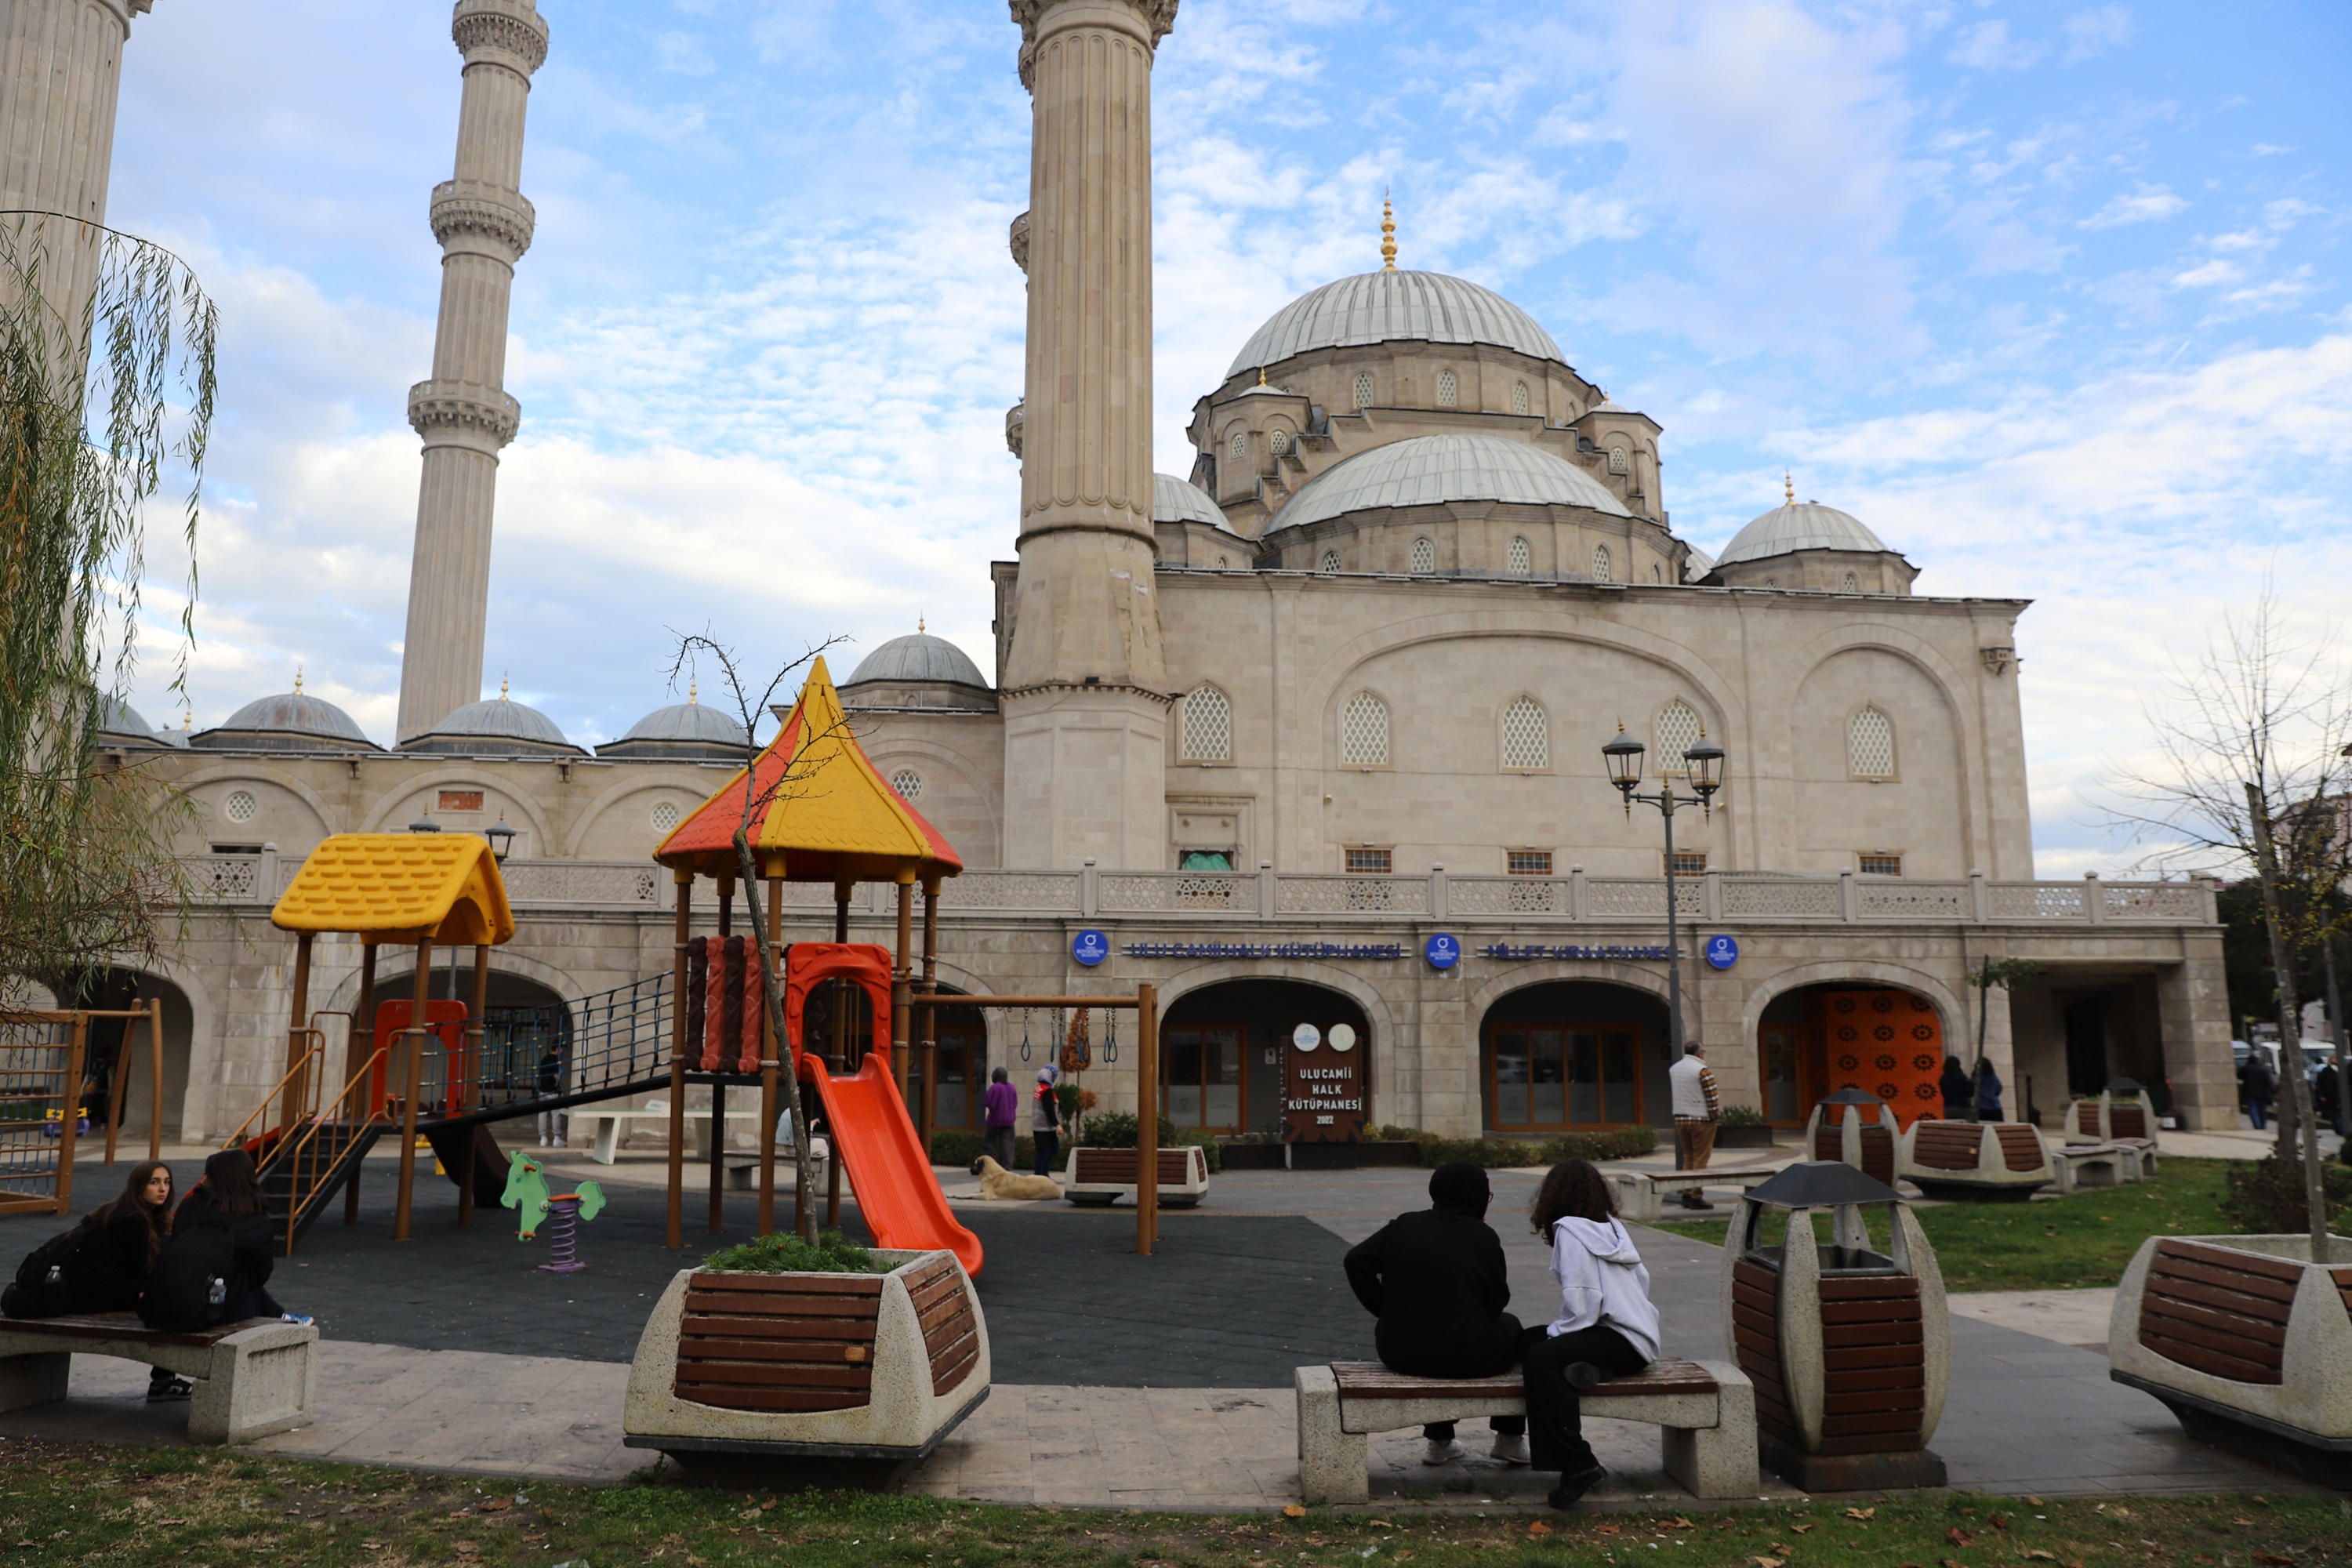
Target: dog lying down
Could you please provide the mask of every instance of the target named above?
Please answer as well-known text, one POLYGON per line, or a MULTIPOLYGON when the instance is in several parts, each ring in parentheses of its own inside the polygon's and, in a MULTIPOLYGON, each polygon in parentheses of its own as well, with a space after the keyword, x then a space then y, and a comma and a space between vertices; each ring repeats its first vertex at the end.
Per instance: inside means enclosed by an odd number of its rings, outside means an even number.
POLYGON ((1058 1200, 1064 1195, 1060 1185, 1051 1178, 1007 1171, 991 1157, 983 1154, 970 1169, 980 1177, 983 1197, 990 1200, 1058 1200))

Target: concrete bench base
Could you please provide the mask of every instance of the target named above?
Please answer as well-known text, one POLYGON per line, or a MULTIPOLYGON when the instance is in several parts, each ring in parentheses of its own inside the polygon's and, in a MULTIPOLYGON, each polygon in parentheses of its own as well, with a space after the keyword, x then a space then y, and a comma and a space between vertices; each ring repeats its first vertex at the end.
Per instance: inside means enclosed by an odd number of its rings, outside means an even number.
POLYGON ((2110 1187, 2140 1183, 2147 1177, 2150 1162, 2141 1149, 2127 1144, 2076 1144, 2051 1151, 2058 1192, 2064 1195, 2087 1187, 2110 1187))
POLYGON ((1663 1194, 1668 1191, 1678 1192, 1695 1187, 1737 1187, 1744 1192, 1779 1173, 1778 1168, 1727 1168, 1719 1170, 1681 1171, 1612 1170, 1608 1173, 1620 1215, 1628 1220, 1654 1224, 1664 1217, 1663 1194))
POLYGON ((194 1381, 187 1433, 194 1443, 244 1442, 310 1423, 313 1403, 315 1326, 257 1319, 195 1333, 177 1334, 147 1330, 132 1313, 0 1321, 0 1411, 21 1409, 66 1398, 72 1353, 100 1354, 144 1363, 194 1381))
MULTIPOLYGON (((1368 1436, 1371 1434, 1477 1416, 1525 1415, 1525 1399, 1517 1373, 1484 1380, 1414 1379, 1392 1373, 1374 1363, 1300 1366, 1296 1372, 1298 1441, 1303 1500, 1309 1503, 1360 1503, 1370 1501, 1368 1436)), ((1759 1482, 1753 1384, 1729 1363, 1662 1360, 1634 1377, 1607 1381, 1581 1395, 1585 1415, 1658 1425, 1664 1468, 1692 1495, 1708 1499, 1754 1498, 1759 1482)))

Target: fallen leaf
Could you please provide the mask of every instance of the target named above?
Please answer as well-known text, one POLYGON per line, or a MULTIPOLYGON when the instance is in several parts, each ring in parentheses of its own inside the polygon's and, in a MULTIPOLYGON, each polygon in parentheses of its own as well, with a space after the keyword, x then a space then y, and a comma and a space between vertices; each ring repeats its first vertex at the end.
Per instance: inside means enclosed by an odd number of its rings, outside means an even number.
POLYGON ((2232 1518, 2231 1524, 2245 1527, 2252 1527, 2254 1521, 2242 1518, 2232 1518))
POLYGON ((1967 1568, 1956 1559, 1947 1557, 1939 1560, 1940 1568, 1967 1568))
POLYGON ((2028 1495, 2023 1500, 2029 1506, 2039 1508, 2045 1506, 2041 1499, 2035 1496, 2028 1495))
POLYGON ((1302 1505, 1293 1503, 1286 1506, 1282 1511, 1285 1517, 1297 1519, 1306 1517, 1307 1511, 1302 1505))
POLYGON ((1784 1568, 1784 1560, 1777 1557, 1759 1555, 1748 1559, 1755 1568, 1784 1568))
POLYGON ((1770 1544, 1769 1548, 1770 1552, 1785 1555, 1793 1553, 1796 1549, 1790 1545, 1776 1542, 1770 1544))
POLYGON ((1670 1522, 1658 1527, 1664 1529, 1675 1529, 1687 1530, 1696 1528, 1694 1522, 1686 1517, 1678 1516, 1670 1522))
POLYGON ((2254 1563, 2271 1565, 2293 1565, 2296 1560, 2288 1556, 2257 1552, 2251 1554, 2254 1563))
POLYGON ((1554 1533, 1553 1527, 1539 1520, 1530 1522, 1528 1528, 1529 1535, 1545 1535, 1554 1533))
POLYGON ((1962 1530, 1956 1526, 1948 1528, 1946 1533, 1947 1539, 1957 1546, 1965 1548, 1975 1543, 1975 1537, 1973 1533, 1962 1530))
POLYGON ((1994 1528, 2006 1531, 2010 1526, 2009 1517, 1996 1512, 1990 1517, 1990 1522, 1994 1528))
POLYGON ((2054 1554, 2047 1551, 2039 1549, 2027 1549, 2022 1554, 2025 1559, 2034 1561, 2057 1562, 2054 1554))
POLYGON ((1622 1527, 1614 1524, 1601 1524, 1594 1527, 1595 1533, 1612 1536, 1619 1535, 1622 1531, 1622 1527))
POLYGON ((515 1505, 509 1500, 488 1500, 478 1505, 481 1511, 491 1513, 507 1510, 515 1505))
POLYGON ((165 1526, 184 1526, 189 1523, 188 1520, 181 1518, 165 1518, 154 1521, 157 1525, 165 1526))
POLYGON ((1868 1521, 1874 1518, 1875 1508, 1864 1509, 1850 1507, 1845 1511, 1845 1517, 1857 1521, 1868 1521))
POLYGON ((1817 1527, 1811 1523, 1797 1523, 1790 1526, 1793 1532, 1802 1533, 1810 1531, 1817 1527))

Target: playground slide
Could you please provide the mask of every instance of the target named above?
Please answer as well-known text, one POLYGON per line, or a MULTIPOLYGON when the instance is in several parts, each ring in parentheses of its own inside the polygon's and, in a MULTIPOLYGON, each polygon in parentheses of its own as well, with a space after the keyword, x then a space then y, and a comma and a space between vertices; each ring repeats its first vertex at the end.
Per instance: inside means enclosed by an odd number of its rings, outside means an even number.
POLYGON ((822 1060, 813 1055, 802 1057, 803 1076, 813 1078, 823 1099, 834 1146, 843 1160, 860 1211, 880 1247, 895 1249, 947 1249, 954 1252, 968 1273, 976 1276, 982 1267, 982 1249, 979 1239, 954 1218, 897 1089, 886 1055, 871 1052, 858 1072, 844 1077, 830 1076, 822 1060))

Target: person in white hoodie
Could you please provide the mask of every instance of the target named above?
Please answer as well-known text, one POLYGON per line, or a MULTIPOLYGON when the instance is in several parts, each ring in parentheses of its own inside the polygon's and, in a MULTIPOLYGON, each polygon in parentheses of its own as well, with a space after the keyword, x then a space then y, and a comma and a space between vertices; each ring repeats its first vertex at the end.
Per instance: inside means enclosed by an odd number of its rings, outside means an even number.
POLYGON ((1580 1393, 1608 1378, 1637 1373, 1658 1356, 1659 1318, 1649 1296, 1649 1276, 1625 1226, 1617 1219, 1609 1185, 1596 1167, 1579 1159, 1554 1165, 1539 1187, 1530 1215, 1533 1227, 1552 1247, 1551 1271, 1561 1289, 1560 1313, 1543 1331, 1529 1331, 1521 1361, 1534 1469, 1558 1471, 1561 1479, 1548 1499, 1555 1509, 1569 1509, 1605 1474, 1581 1434, 1580 1393))

